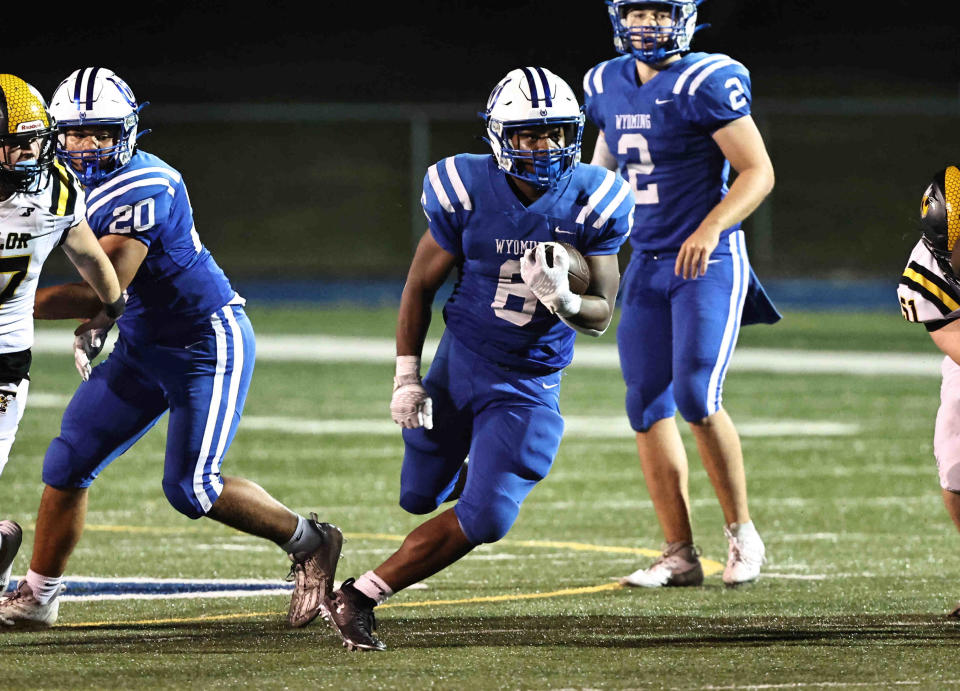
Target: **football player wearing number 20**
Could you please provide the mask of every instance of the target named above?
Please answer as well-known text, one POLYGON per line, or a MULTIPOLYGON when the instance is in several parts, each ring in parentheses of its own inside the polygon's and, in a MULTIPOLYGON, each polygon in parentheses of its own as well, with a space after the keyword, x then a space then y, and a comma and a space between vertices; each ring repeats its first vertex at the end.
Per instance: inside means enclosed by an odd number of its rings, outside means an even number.
POLYGON ((660 558, 621 580, 622 584, 649 587, 699 585, 703 579, 689 516, 687 457, 674 419, 677 409, 690 425, 700 456, 721 505, 730 552, 722 580, 731 587, 757 578, 765 555, 764 545, 750 518, 743 459, 738 433, 721 403, 722 387, 741 324, 775 322, 780 318, 749 266, 741 223, 774 187, 774 170, 751 114, 751 82, 745 66, 723 54, 688 53, 696 22, 698 1, 666 0, 645 3, 611 0, 607 2, 616 50, 624 55, 592 67, 584 77, 586 112, 600 130, 592 162, 616 170, 630 182, 636 197, 631 260, 624 274, 621 317, 617 337, 621 366, 627 389, 626 408, 636 440, 644 476, 667 546, 660 558), (730 166, 738 173, 733 185, 726 186, 730 166))
POLYGON ((90 318, 75 343, 75 358, 83 380, 64 413, 59 436, 51 442, 44 459, 42 477, 45 485, 38 514, 30 569, 12 596, 0 604, 0 625, 53 625, 58 615, 60 585, 69 558, 82 533, 90 486, 101 472, 142 437, 168 411, 169 417, 162 486, 170 505, 189 518, 209 517, 244 532, 273 541, 290 555, 295 585, 287 618, 291 626, 304 626, 317 615, 332 584, 343 537, 336 526, 295 514, 250 480, 221 475, 221 465, 238 426, 254 366, 255 338, 241 299, 198 237, 185 184, 180 173, 157 157, 136 148, 140 107, 128 85, 109 69, 91 67, 74 71, 56 90, 50 104, 59 130, 56 156, 78 176, 85 190, 86 216, 127 294, 126 312, 118 322, 119 339, 106 361, 91 370, 90 361, 102 346, 108 323, 95 316, 99 302, 85 283, 42 288, 36 295, 36 316, 49 319, 90 318))
MULTIPOLYGON (((6 464, 27 402, 33 338, 33 316, 34 298, 43 264, 53 250, 60 245, 90 287, 91 314, 101 313, 98 317, 107 324, 123 312, 124 300, 115 271, 84 218, 85 204, 79 182, 54 156, 56 132, 53 121, 42 97, 36 89, 18 77, 0 73, 0 271, 5 277, 0 296, 0 473, 6 464)), ((11 568, 22 538, 22 530, 14 521, 4 520, 0 522, 0 595, 6 590, 11 568)))
POLYGON ((574 94, 566 83, 543 67, 524 67, 509 72, 491 92, 484 115, 487 139, 494 155, 455 155, 430 166, 424 179, 422 203, 429 224, 415 252, 401 299, 397 330, 397 356, 391 414, 402 429, 405 451, 400 480, 400 506, 413 514, 428 514, 453 497, 461 471, 467 475, 456 505, 419 525, 388 560, 355 580, 349 578, 331 598, 326 611, 349 649, 381 650, 386 646, 374 636, 374 607, 390 595, 449 566, 480 544, 499 541, 511 528, 528 493, 549 472, 564 430, 558 403, 562 373, 573 356, 574 329, 599 336, 611 321, 619 280, 617 254, 628 233, 634 201, 627 183, 610 170, 579 163, 584 117, 574 94), (443 311, 446 329, 425 379, 420 378, 420 360, 434 295, 455 267, 459 273, 456 286, 443 311), (571 292, 568 279, 569 254, 557 242, 569 243, 586 257, 592 279, 583 296, 571 292))

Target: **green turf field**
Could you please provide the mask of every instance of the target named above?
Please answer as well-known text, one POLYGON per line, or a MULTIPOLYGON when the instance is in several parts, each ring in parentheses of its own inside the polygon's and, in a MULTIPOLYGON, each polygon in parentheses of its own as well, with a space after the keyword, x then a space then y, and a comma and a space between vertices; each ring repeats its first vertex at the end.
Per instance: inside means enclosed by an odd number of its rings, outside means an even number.
MULTIPOLYGON (((570 367, 561 400, 569 429, 551 474, 531 493, 511 534, 378 608, 379 631, 390 650, 381 654, 349 654, 322 620, 296 632, 285 627, 286 596, 63 601, 58 628, 40 632, 0 633, 0 689, 131 688, 686 688, 692 689, 866 687, 942 688, 954 684, 960 623, 943 617, 960 597, 960 539, 941 505, 930 441, 938 402, 939 374, 875 376, 802 371, 785 361, 784 372, 731 370, 724 403, 742 430, 753 516, 766 541, 769 561, 760 582, 737 590, 723 589, 717 570, 727 555, 720 512, 705 474, 694 459, 691 465, 691 494, 696 537, 712 570, 703 588, 653 591, 620 589, 613 580, 650 561, 661 539, 623 415, 623 386, 616 366, 570 367)), ((374 568, 420 520, 396 506, 402 439, 388 425, 392 362, 293 361, 264 356, 259 361, 241 427, 223 472, 250 477, 297 511, 314 511, 343 528, 347 538, 337 580, 374 568)), ((164 423, 98 479, 91 493, 87 531, 70 564, 68 577, 282 579, 288 568, 279 549, 207 521, 190 522, 167 506, 160 487, 164 423)), ((24 547, 14 566, 15 577, 28 568, 43 454, 77 380, 67 338, 62 354, 36 354, 29 403, 10 463, 0 479, 0 516, 14 518, 26 528, 24 547)), ((750 327, 741 334, 741 354, 760 348, 844 350, 901 354, 906 362, 936 353, 923 329, 903 323, 896 314, 789 313, 777 327, 750 327)), ((252 307, 250 313, 263 347, 278 333, 318 337, 317 344, 352 335, 375 341, 392 337, 392 312, 252 307)), ((599 344, 613 346, 612 331, 599 344)))

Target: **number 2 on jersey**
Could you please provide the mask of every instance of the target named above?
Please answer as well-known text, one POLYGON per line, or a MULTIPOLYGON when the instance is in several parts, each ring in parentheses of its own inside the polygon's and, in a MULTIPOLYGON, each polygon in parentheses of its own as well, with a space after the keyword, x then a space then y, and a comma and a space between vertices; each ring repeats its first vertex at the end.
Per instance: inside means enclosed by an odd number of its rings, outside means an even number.
POLYGON ((619 139, 617 147, 618 156, 622 157, 628 155, 630 149, 636 149, 639 153, 639 163, 628 163, 625 167, 628 179, 634 191, 636 204, 659 204, 658 187, 657 183, 651 183, 641 188, 639 182, 639 176, 646 176, 651 174, 655 167, 650 154, 648 142, 642 134, 636 133, 622 135, 619 139))

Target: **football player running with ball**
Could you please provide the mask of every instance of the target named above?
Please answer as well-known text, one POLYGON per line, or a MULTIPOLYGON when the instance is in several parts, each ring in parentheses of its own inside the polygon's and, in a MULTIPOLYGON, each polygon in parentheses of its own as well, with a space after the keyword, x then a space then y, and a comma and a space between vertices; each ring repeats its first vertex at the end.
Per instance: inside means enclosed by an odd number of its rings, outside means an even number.
MULTIPOLYGON (((956 527, 960 530, 960 276, 960 242, 960 168, 951 165, 935 174, 923 195, 921 203, 921 239, 917 243, 899 280, 898 295, 903 316, 907 321, 923 323, 934 342, 945 355, 942 363, 941 403, 937 414, 933 444, 944 504, 956 527)), ((960 604, 950 614, 960 618, 960 604)))
POLYGON ((329 617, 349 649, 381 650, 386 647, 375 636, 374 607, 393 594, 448 567, 480 544, 500 541, 513 524, 528 493, 549 472, 564 430, 558 402, 563 369, 572 361, 575 330, 599 336, 611 321, 619 280, 617 253, 629 231, 633 200, 628 184, 611 171, 579 163, 584 116, 568 84, 543 67, 526 67, 511 71, 492 89, 483 118, 493 155, 456 154, 431 166, 425 175, 421 201, 429 223, 410 266, 398 316, 396 373, 391 408, 393 420, 403 427, 405 454, 400 477, 400 505, 408 512, 427 515, 453 496, 462 467, 467 474, 457 503, 414 529, 395 553, 373 570, 345 582, 328 603, 329 617), (458 282, 443 311, 446 328, 426 377, 421 380, 421 354, 435 293, 456 267, 458 282), (568 242, 586 257, 592 278, 583 296, 570 291, 568 273, 569 256, 558 242, 568 242))
POLYGON ((221 466, 239 423, 253 370, 255 351, 254 334, 240 298, 197 234, 185 185, 180 173, 155 156, 136 148, 139 107, 130 88, 111 70, 93 67, 75 70, 55 91, 50 107, 60 130, 56 156, 78 176, 85 190, 86 217, 127 293, 126 312, 118 324, 119 338, 108 359, 91 371, 89 363, 101 348, 110 321, 102 317, 101 300, 83 283, 42 288, 36 295, 36 316, 49 319, 81 318, 90 320, 75 344, 77 364, 83 380, 64 413, 60 433, 46 451, 42 475, 45 486, 40 505, 30 569, 13 596, 0 604, 0 625, 49 625, 57 621, 62 574, 83 530, 89 487, 103 469, 126 451, 169 411, 169 420, 162 487, 171 506, 192 519, 206 516, 241 531, 274 541, 290 555, 295 586, 288 616, 291 626, 305 626, 319 613, 323 597, 331 588, 343 537, 336 526, 294 514, 252 481, 221 475, 221 466))
MULTIPOLYGON (((110 262, 84 218, 85 205, 79 181, 54 158, 55 124, 42 97, 35 88, 14 75, 0 73, 0 272, 7 277, 0 293, 0 473, 6 464, 27 402, 33 338, 33 316, 34 298, 43 264, 53 249, 61 245, 68 257, 91 287, 89 295, 91 311, 103 323, 110 323, 123 312, 124 302, 117 276, 110 262)), ((4 520, 0 522, 0 595, 6 590, 13 561, 22 540, 22 529, 14 521, 4 520)))
POLYGON ((699 454, 722 507, 730 553, 722 579, 729 587, 756 579, 765 557, 765 547, 749 516, 743 458, 738 433, 721 403, 723 382, 741 324, 775 322, 780 318, 749 266, 741 223, 774 187, 774 171, 760 135, 750 115, 751 87, 747 68, 726 55, 687 52, 696 27, 697 1, 671 0, 642 3, 608 0, 616 50, 624 56, 603 62, 586 72, 584 84, 587 115, 600 131, 592 162, 618 171, 630 183, 636 197, 631 260, 624 274, 621 318, 617 336, 621 366, 627 389, 626 408, 636 439, 643 474, 666 542, 665 552, 649 567, 640 569, 620 581, 627 586, 700 586, 703 576, 689 516, 688 462, 675 419, 677 409, 691 427, 699 454), (739 173, 729 189, 726 182, 731 165, 739 173))

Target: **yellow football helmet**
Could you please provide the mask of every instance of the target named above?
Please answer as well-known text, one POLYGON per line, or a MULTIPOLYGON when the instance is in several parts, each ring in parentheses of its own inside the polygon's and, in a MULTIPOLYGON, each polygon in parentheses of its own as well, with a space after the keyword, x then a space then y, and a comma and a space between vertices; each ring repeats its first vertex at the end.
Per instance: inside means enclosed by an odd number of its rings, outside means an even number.
POLYGON ((35 193, 41 189, 54 159, 55 123, 48 110, 44 99, 36 89, 19 77, 9 74, 0 74, 0 188, 26 193, 35 193))
POLYGON ((947 279, 960 288, 960 282, 951 264, 951 257, 960 236, 960 169, 956 166, 951 165, 937 172, 924 192, 921 202, 921 229, 923 242, 934 256, 947 279))

